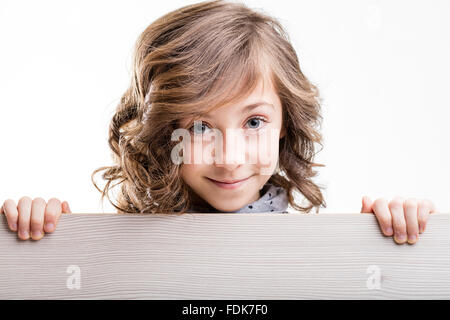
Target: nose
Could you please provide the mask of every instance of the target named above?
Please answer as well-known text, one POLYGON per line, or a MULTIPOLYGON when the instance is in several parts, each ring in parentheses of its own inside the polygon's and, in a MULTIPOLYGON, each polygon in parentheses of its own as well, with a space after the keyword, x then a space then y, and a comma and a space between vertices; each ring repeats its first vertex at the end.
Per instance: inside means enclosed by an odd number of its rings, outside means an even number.
POLYGON ((245 163, 246 159, 246 143, 245 137, 241 134, 241 130, 231 129, 227 129, 223 139, 222 147, 220 142, 214 150, 214 162, 215 166, 223 168, 230 171, 234 170, 245 163))

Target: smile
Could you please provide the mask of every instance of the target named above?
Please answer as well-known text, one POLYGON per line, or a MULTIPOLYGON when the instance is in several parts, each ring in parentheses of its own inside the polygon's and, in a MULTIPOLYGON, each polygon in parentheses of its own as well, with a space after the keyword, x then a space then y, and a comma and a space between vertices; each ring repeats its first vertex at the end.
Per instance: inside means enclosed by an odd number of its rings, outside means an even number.
POLYGON ((217 186, 224 189, 234 189, 238 188, 244 184, 250 177, 240 180, 238 180, 227 182, 223 182, 215 180, 208 178, 207 179, 214 183, 217 186))

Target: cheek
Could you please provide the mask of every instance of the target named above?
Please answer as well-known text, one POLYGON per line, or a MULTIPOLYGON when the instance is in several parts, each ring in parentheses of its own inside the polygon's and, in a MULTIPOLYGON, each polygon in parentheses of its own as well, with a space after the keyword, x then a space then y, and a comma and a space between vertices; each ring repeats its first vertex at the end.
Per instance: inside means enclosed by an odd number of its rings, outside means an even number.
MULTIPOLYGON (((212 164, 214 152, 214 140, 210 137, 202 139, 203 138, 196 138, 186 142, 183 146, 183 154, 185 154, 184 160, 185 159, 184 163, 189 166, 195 164, 199 167, 208 164, 212 164)), ((190 168, 187 170, 199 170, 199 168, 190 168)))
POLYGON ((188 185, 190 181, 194 181, 194 180, 203 176, 202 171, 203 173, 203 167, 202 165, 190 164, 183 164, 180 170, 181 177, 188 185))
POLYGON ((259 136, 257 143, 250 144, 253 146, 250 154, 257 154, 257 161, 252 163, 256 163, 259 168, 261 175, 272 175, 276 167, 278 161, 279 151, 279 130, 267 130, 259 136))
POLYGON ((274 162, 276 164, 278 157, 280 133, 278 129, 271 129, 263 132, 256 137, 252 139, 249 144, 250 148, 250 155, 258 155, 257 161, 256 163, 261 166, 271 167, 274 162))

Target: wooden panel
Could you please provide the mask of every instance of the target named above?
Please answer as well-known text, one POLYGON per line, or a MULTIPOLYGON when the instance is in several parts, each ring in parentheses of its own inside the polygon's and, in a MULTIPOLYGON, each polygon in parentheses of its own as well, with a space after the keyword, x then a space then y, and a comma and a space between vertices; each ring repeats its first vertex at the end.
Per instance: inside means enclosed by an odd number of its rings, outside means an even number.
POLYGON ((450 214, 431 214, 426 231, 415 245, 396 245, 392 238, 383 236, 373 214, 265 214, 196 214, 174 215, 67 214, 62 216, 57 231, 38 241, 21 241, 8 228, 3 214, 0 229, 0 299, 98 299, 293 299, 332 298, 337 299, 426 298, 450 298, 450 214), (74 287, 73 279, 80 279, 80 289, 74 287))

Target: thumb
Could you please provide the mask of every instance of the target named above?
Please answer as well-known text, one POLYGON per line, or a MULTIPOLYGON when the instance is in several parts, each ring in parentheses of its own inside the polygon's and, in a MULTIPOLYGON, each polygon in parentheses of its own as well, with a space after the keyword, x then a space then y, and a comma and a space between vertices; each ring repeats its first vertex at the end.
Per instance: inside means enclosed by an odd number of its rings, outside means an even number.
POLYGON ((69 205, 67 201, 64 201, 62 204, 62 213, 72 213, 70 209, 69 205))
POLYGON ((373 213, 372 206, 372 200, 367 196, 363 196, 362 200, 362 204, 361 213, 373 213))

